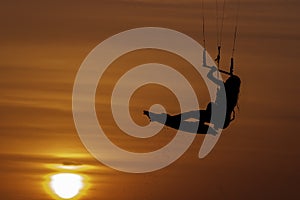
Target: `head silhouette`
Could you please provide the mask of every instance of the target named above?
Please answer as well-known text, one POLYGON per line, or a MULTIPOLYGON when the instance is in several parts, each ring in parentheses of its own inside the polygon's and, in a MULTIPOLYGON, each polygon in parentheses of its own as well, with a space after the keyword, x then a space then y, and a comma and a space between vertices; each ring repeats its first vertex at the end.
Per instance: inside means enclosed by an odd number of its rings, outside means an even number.
POLYGON ((232 112, 235 106, 237 106, 238 99, 240 90, 241 81, 239 77, 235 75, 231 75, 225 82, 224 84, 226 92, 227 106, 227 110, 232 112))

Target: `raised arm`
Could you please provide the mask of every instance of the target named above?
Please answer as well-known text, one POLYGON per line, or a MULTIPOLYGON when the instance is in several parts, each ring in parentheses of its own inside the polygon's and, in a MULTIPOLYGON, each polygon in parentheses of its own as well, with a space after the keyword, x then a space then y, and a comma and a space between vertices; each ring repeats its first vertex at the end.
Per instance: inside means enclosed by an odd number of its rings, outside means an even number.
POLYGON ((206 62, 206 51, 204 48, 203 53, 203 67, 210 68, 210 70, 207 75, 208 78, 216 84, 220 86, 222 86, 223 82, 215 77, 213 74, 213 73, 217 71, 217 68, 214 66, 208 66, 206 62))
POLYGON ((207 76, 211 81, 220 86, 224 85, 223 84, 223 82, 215 77, 213 74, 213 73, 217 71, 217 68, 214 66, 209 67, 212 69, 208 72, 207 76))

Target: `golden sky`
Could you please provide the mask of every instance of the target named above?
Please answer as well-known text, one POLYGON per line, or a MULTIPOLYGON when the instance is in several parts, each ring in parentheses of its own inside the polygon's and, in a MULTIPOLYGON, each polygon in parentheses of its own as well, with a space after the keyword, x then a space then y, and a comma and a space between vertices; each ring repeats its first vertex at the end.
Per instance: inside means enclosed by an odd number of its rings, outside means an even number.
MULTIPOLYGON (((89 167, 82 173, 90 178, 90 187, 81 199, 234 199, 298 199, 300 156, 299 146, 300 137, 298 133, 299 125, 299 77, 298 56, 300 45, 299 9, 300 2, 296 0, 241 0, 241 6, 236 56, 236 73, 242 78, 242 85, 238 112, 236 121, 224 131, 213 151, 205 159, 198 159, 198 152, 204 136, 198 134, 192 145, 184 155, 174 163, 161 170, 145 174, 131 174, 115 171, 105 166, 92 157, 84 147, 79 138, 74 125, 72 113, 72 89, 77 71, 87 54, 102 41, 115 34, 132 28, 152 26, 175 29, 202 43, 201 0, 178 1, 164 0, 152 0, 48 1, 30 1, 0 1, 0 128, 1 138, 0 145, 1 173, 0 194, 1 199, 26 199, 39 200, 53 198, 43 188, 42 183, 47 175, 55 172, 52 165, 68 162, 80 163, 89 167)), ((165 129, 151 140, 132 140, 120 133, 107 121, 116 135, 112 136, 117 144, 133 151, 146 151, 158 148, 170 140, 175 133, 172 129, 165 129)), ((188 66, 183 60, 173 61, 172 55, 154 51, 146 57, 141 51, 120 59, 115 65, 121 66, 145 62, 152 59, 171 65, 188 66)), ((205 0, 207 52, 214 57, 216 53, 215 1, 205 0)), ((225 17, 223 40, 223 66, 228 64, 232 42, 235 1, 228 1, 225 17)), ((138 114, 142 108, 133 106, 140 103, 138 96, 143 94, 137 93, 137 100, 132 102, 133 117, 139 124, 147 124, 146 118, 139 119, 138 114)), ((97 113, 108 112, 106 108, 98 95, 97 113)), ((106 82, 113 81, 120 72, 112 68, 106 82)), ((164 103, 172 113, 178 112, 175 101, 168 106, 168 101, 164 103)), ((208 100, 204 98, 200 103, 204 108, 208 100)), ((166 94, 162 88, 157 88, 160 92, 173 98, 171 94, 166 94)), ((149 106, 153 100, 143 103, 149 106)), ((164 97, 156 97, 162 101, 164 97)), ((155 91, 155 86, 149 90, 155 91)))

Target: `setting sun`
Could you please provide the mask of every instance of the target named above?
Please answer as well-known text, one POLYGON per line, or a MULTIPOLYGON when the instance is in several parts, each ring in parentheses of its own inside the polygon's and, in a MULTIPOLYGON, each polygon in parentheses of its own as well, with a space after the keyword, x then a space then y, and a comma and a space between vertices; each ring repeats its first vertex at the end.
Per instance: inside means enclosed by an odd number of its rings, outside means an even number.
POLYGON ((76 174, 70 173, 60 173, 52 176, 51 179, 50 186, 54 193, 63 199, 69 199, 75 197, 80 191, 83 187, 83 180, 82 176, 76 174))

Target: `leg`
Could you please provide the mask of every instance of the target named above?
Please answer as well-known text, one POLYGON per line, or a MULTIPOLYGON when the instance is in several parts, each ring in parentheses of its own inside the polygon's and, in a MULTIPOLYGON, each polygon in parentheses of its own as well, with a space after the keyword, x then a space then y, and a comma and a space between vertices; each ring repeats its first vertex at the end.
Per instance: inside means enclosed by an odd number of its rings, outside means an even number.
POLYGON ((207 105, 206 110, 201 110, 200 113, 200 123, 202 124, 206 123, 204 122, 210 123, 211 117, 211 110, 212 104, 211 102, 207 105))
POLYGON ((180 119, 184 121, 185 120, 191 119, 195 119, 200 121, 204 123, 204 122, 208 122, 210 121, 211 113, 210 109, 206 109, 208 110, 197 110, 186 112, 180 114, 174 115, 169 115, 167 116, 173 119, 171 120, 180 120, 180 119))
MULTIPOLYGON (((202 124, 199 124, 197 132, 199 134, 207 134, 210 127, 208 125, 204 124, 200 123, 202 124)), ((212 133, 215 134, 215 133, 216 132, 212 133)))
POLYGON ((193 119, 191 118, 196 119, 198 120, 201 114, 201 111, 199 110, 195 110, 193 111, 185 112, 177 115, 171 116, 174 117, 180 117, 182 120, 193 119))
POLYGON ((193 119, 191 118, 196 119, 200 121, 200 123, 210 122, 211 114, 211 109, 212 103, 209 103, 206 108, 206 110, 196 110, 183 113, 173 116, 175 117, 180 116, 182 120, 193 119))
POLYGON ((170 127, 177 129, 179 128, 181 119, 181 114, 172 116, 164 113, 160 114, 153 113, 148 111, 144 111, 144 115, 145 115, 152 121, 158 122, 162 124, 164 124, 170 127))
POLYGON ((155 121, 160 123, 165 124, 167 116, 167 114, 163 113, 159 114, 147 111, 144 110, 143 113, 145 115, 151 120, 149 121, 155 121))
POLYGON ((192 122, 181 120, 181 118, 182 114, 180 114, 172 116, 164 113, 160 114, 153 113, 148 111, 144 111, 144 115, 145 115, 152 121, 154 121, 160 123, 177 130, 181 130, 186 132, 200 134, 207 134, 208 129, 210 131, 209 134, 214 134, 218 133, 214 131, 207 125, 203 123, 206 122, 208 116, 210 121, 210 114, 205 110, 201 110, 200 113, 204 117, 198 122, 192 122))

